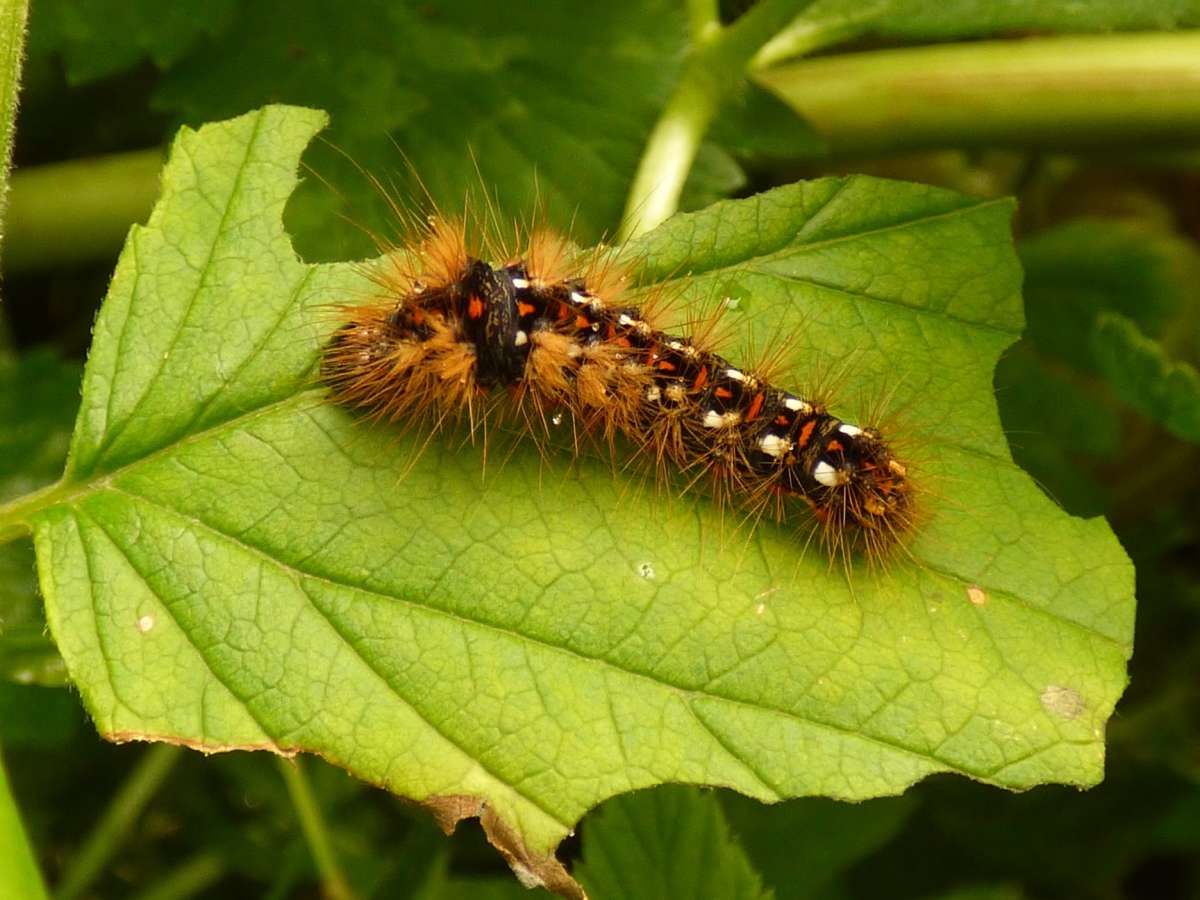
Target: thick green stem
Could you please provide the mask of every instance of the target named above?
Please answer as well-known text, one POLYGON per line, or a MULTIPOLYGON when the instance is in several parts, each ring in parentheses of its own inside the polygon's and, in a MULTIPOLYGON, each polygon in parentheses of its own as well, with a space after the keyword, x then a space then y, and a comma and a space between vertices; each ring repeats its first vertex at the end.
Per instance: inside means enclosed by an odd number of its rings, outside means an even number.
POLYGON ((698 29, 713 37, 694 46, 680 79, 652 131, 632 185, 619 231, 619 238, 626 239, 648 231, 675 212, 687 177, 702 140, 725 97, 741 86, 748 63, 764 42, 795 17, 809 0, 763 0, 724 31, 700 24, 703 15, 695 1, 689 7, 694 32, 698 29))
POLYGON ((134 770, 123 784, 73 860, 55 894, 56 900, 72 900, 86 892, 124 842, 147 804, 153 797, 173 767, 182 751, 177 745, 157 744, 145 751, 134 770))
POLYGON ((318 805, 313 796, 299 760, 279 759, 279 766, 321 879, 322 894, 328 900, 354 900, 355 895, 343 874, 318 805))
POLYGON ((1183 146, 1200 142, 1200 32, 1040 38, 969 43, 840 55, 793 63, 755 73, 754 78, 785 101, 814 126, 834 155, 867 155, 946 145, 1017 145, 1026 147, 1183 146))
POLYGON ((47 893, 10 789, 6 771, 0 758, 0 884, 4 889, 3 895, 14 900, 45 900, 47 893))
POLYGON ((14 173, 11 184, 8 239, 4 254, 4 271, 11 273, 116 256, 132 223, 145 220, 157 198, 162 157, 159 148, 38 167, 14 173))

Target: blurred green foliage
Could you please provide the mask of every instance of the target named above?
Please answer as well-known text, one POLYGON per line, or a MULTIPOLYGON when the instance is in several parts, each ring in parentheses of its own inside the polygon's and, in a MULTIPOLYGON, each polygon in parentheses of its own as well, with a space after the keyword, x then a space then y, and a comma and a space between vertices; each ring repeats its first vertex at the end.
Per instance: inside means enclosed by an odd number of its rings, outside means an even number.
MULTIPOLYGON (((670 787, 612 800, 587 818, 561 855, 595 872, 605 854, 633 878, 642 866, 659 877, 678 868, 671 835, 705 835, 700 872, 730 871, 780 898, 1186 898, 1200 895, 1200 524, 1200 461, 1196 420, 1200 309, 1200 155, 1087 157, 1038 151, 942 152, 882 160, 825 160, 811 131, 781 104, 747 87, 718 121, 692 179, 687 205, 827 172, 874 171, 988 196, 1018 196, 1028 333, 997 370, 996 387, 1014 455, 1070 512, 1107 516, 1138 566, 1139 622, 1131 686, 1109 731, 1108 780, 1088 793, 1047 787, 1019 796, 949 778, 922 783, 902 797, 848 805, 805 799, 765 809, 739 797, 670 787), (622 821, 659 829, 646 838, 622 821)), ((336 122, 329 146, 308 158, 315 178, 288 212, 298 246, 310 258, 344 258, 365 246, 353 228, 330 226, 336 208, 368 226, 383 219, 374 191, 341 151, 372 172, 420 173, 431 195, 448 207, 460 201, 463 184, 490 184, 504 208, 521 208, 538 194, 555 222, 575 219, 585 240, 613 231, 645 134, 672 83, 687 42, 686 17, 674 3, 524 4, 261 3, 49 0, 34 5, 16 154, 19 167, 162 145, 175 129, 279 100, 327 107, 336 122)), ((317 877, 274 762, 260 755, 187 756, 148 805, 92 896, 312 897, 317 877)), ((0 547, 0 734, 18 801, 51 884, 59 878, 143 750, 98 742, 68 688, 42 628, 28 544, 0 547)), ((95 308, 112 268, 112 259, 8 279, 0 333, 0 497, 17 495, 56 476, 75 410, 81 358, 95 308)), ((473 823, 444 840, 426 816, 328 766, 306 766, 343 865, 361 897, 525 897, 473 823)), ((806 13, 826 43, 918 40, 1081 28, 1195 26, 1198 9, 1185 1, 1095 4, 1085 22, 1074 3, 920 4, 920 15, 892 19, 913 3, 816 3, 806 13)), ((594 896, 643 896, 644 880, 613 886, 596 874, 594 896)))

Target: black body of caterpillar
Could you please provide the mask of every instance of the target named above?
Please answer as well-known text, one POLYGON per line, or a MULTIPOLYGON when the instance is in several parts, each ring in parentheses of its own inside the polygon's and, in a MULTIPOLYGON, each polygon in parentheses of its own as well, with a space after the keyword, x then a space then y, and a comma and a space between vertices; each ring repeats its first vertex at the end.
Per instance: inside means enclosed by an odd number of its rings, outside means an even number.
POLYGON ((791 498, 803 500, 823 527, 823 541, 840 554, 859 547, 872 558, 884 555, 912 527, 912 493, 907 471, 877 430, 849 424, 829 413, 824 405, 778 388, 752 371, 743 371, 696 341, 656 329, 636 307, 614 303, 582 277, 535 264, 536 252, 503 266, 494 266, 463 252, 463 234, 451 224, 435 223, 421 257, 435 257, 413 270, 401 265, 379 281, 387 294, 374 303, 345 308, 346 320, 326 348, 321 373, 336 402, 391 421, 421 415, 440 423, 462 415, 485 415, 486 398, 507 389, 528 422, 549 421, 566 409, 591 430, 623 434, 641 448, 691 474, 711 476, 718 498, 763 511, 791 498))

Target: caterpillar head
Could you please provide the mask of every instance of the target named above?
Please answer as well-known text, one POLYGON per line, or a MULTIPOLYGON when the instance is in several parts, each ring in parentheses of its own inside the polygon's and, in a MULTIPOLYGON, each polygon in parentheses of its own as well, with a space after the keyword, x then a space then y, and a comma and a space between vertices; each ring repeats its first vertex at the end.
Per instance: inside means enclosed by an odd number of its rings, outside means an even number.
POLYGON ((912 487, 906 466, 897 458, 877 430, 839 422, 824 437, 819 454, 811 458, 809 500, 817 518, 825 530, 824 539, 829 546, 842 550, 861 549, 870 557, 883 557, 906 535, 914 520, 912 487))

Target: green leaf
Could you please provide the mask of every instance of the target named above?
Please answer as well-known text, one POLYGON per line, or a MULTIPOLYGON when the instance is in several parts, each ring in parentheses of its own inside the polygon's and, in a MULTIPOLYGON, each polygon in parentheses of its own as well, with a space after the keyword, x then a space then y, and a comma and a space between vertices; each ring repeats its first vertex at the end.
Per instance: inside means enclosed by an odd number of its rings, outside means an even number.
POLYGON ((1163 425, 1169 432, 1185 440, 1200 442, 1200 373, 1188 363, 1173 361, 1160 343, 1145 336, 1134 321, 1121 315, 1106 313, 1099 317, 1092 335, 1092 346, 1099 366, 1120 397, 1132 406, 1163 425))
POLYGON ((1190 242, 1170 234, 1124 222, 1086 218, 1074 220, 1039 233, 1020 244, 1020 258, 1026 270, 1026 309, 1029 327, 1028 337, 1041 352, 1051 354, 1086 372, 1097 372, 1091 337, 1098 315, 1107 310, 1130 317, 1151 334, 1160 334, 1175 314, 1192 306, 1200 308, 1200 259, 1190 242))
POLYGON ((227 25, 236 6, 233 0, 175 1, 165 5, 154 0, 47 0, 38 7, 38 26, 34 33, 34 52, 56 52, 62 54, 68 78, 75 83, 90 81, 133 67, 147 57, 162 69, 170 66, 194 48, 204 36, 218 33, 227 25))
POLYGON ((574 890, 549 853, 586 810, 611 795, 667 781, 725 785, 764 800, 812 794, 853 800, 897 792, 931 772, 952 771, 1016 790, 1051 780, 1088 786, 1102 778, 1104 726, 1124 685, 1133 625, 1132 569, 1104 522, 1068 518, 1010 460, 990 390, 995 359, 1021 329, 1018 268, 1009 235, 1010 202, 983 202, 927 187, 858 177, 807 182, 673 219, 632 246, 648 280, 671 278, 688 298, 736 300, 731 329, 760 348, 784 334, 814 372, 843 360, 846 416, 863 412, 862 398, 891 392, 917 475, 928 487, 927 516, 906 560, 879 576, 857 568, 849 581, 793 528, 763 525, 750 537, 704 498, 657 496, 600 461, 541 460, 524 445, 481 482, 482 447, 367 425, 328 403, 312 374, 333 305, 364 297, 370 286, 354 265, 301 265, 279 223, 302 146, 325 120, 316 111, 271 107, 179 136, 163 178, 163 196, 147 227, 133 230, 98 320, 68 470, 61 486, 5 510, 9 520, 32 521, 50 627, 99 731, 113 740, 166 739, 209 750, 248 748, 312 752, 433 809, 445 825, 475 814, 525 880, 574 890))
POLYGON ((770 898, 738 842, 731 835, 716 795, 677 785, 667 785, 609 801, 587 819, 583 840, 583 858, 575 873, 594 900, 636 896, 681 898, 725 898, 729 900, 752 900, 770 898))
POLYGON ((845 869, 871 855, 900 831, 915 806, 914 797, 882 798, 859 804, 846 804, 819 798, 807 798, 764 807, 738 795, 724 794, 721 799, 728 821, 752 864, 779 900, 798 900, 836 895, 830 885, 845 869))
POLYGON ((1001 361, 996 380, 1003 419, 1011 437, 1017 459, 1070 511, 1093 514, 1108 508, 1115 493, 1130 485, 1112 480, 1102 466, 1112 467, 1123 445, 1136 446, 1136 432, 1118 417, 1125 410, 1117 397, 1159 421, 1171 421, 1177 435, 1187 434, 1189 367, 1185 363, 1171 364, 1166 345, 1186 353, 1194 331, 1190 324, 1200 307, 1200 259, 1190 242, 1160 230, 1117 221, 1078 219, 1041 232, 1020 244, 1020 255, 1026 269, 1025 295, 1028 329, 1023 341, 1001 361), (1164 346, 1149 346, 1149 337, 1133 339, 1139 328, 1162 337, 1164 346), (1099 324, 1107 314, 1135 330, 1099 324))
MULTIPOLYGON (((644 139, 675 80, 687 42, 683 11, 675 0, 625 0, 587 5, 479 0, 438 5, 372 0, 348 6, 335 0, 269 0, 245 6, 230 32, 168 73, 156 94, 156 104, 195 123, 233 115, 275 99, 329 109, 333 126, 328 140, 344 153, 316 147, 307 162, 348 201, 341 210, 368 227, 386 227, 389 211, 356 166, 403 184, 413 196, 425 191, 444 209, 458 209, 469 187, 485 184, 502 209, 527 215, 536 200, 548 218, 592 241, 615 230, 644 139), (248 60, 258 75, 246 78, 248 60)), ((345 246, 367 251, 361 235, 337 223, 330 189, 316 182, 298 196, 289 217, 301 232, 298 247, 308 259, 331 259, 345 246)), ((710 148, 708 164, 693 174, 691 196, 703 198, 730 186, 730 161, 715 162, 710 148)))

